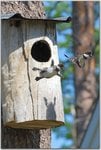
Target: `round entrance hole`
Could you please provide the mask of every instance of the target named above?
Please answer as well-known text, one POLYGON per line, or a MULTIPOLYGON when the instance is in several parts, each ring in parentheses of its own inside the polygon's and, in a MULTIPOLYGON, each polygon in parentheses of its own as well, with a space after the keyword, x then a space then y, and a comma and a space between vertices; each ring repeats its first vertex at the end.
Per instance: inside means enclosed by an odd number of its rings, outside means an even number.
POLYGON ((32 57, 37 61, 41 62, 45 62, 49 61, 49 60, 51 56, 51 50, 49 45, 45 40, 42 40, 35 42, 32 47, 31 52, 32 57))

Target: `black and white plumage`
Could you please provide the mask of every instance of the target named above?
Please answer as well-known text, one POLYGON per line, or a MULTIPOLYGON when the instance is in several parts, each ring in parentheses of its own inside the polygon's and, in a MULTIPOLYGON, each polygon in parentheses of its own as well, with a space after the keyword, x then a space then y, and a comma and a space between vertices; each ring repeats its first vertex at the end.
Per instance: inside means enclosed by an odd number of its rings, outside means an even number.
POLYGON ((86 52, 83 54, 76 56, 72 58, 69 58, 65 53, 65 57, 67 57, 71 63, 72 62, 73 64, 77 64, 80 68, 83 68, 85 65, 85 61, 93 56, 93 53, 91 51, 87 51, 89 52, 86 52))
POLYGON ((85 52, 83 55, 83 58, 86 59, 87 59, 93 56, 93 54, 90 50, 89 52, 85 52))
POLYGON ((37 81, 44 78, 50 78, 56 75, 59 75, 57 76, 62 77, 61 73, 60 72, 63 68, 64 67, 63 64, 54 65, 53 61, 50 67, 48 67, 41 69, 35 67, 31 70, 35 71, 38 70, 40 74, 40 76, 35 78, 36 82, 37 81))

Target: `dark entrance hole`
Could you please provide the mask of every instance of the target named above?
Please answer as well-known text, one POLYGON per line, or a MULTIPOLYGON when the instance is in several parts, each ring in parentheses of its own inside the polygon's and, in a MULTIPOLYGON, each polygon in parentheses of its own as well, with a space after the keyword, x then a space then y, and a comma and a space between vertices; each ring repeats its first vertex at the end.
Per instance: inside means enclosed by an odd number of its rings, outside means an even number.
POLYGON ((46 62, 50 59, 51 55, 51 50, 49 45, 46 41, 42 40, 35 42, 32 47, 31 52, 32 57, 36 60, 40 62, 46 62))

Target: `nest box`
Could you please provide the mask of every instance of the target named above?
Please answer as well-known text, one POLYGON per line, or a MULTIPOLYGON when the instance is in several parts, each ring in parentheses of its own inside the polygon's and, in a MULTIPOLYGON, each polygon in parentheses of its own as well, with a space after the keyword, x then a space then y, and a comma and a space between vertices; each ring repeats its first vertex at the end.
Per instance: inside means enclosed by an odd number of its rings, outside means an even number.
POLYGON ((59 62, 58 57, 58 49, 56 43, 56 23, 70 22, 70 17, 65 19, 64 18, 50 19, 31 19, 22 17, 20 14, 7 14, 1 16, 2 21, 1 42, 2 51, 1 52, 2 74, 2 104, 3 122, 5 126, 16 128, 30 129, 37 128, 49 128, 59 126, 64 124, 64 120, 63 101, 62 97, 60 77, 56 76, 48 79, 43 79, 37 82, 35 78, 40 75, 38 71, 33 71, 32 68, 35 67, 42 68, 46 67, 50 67, 52 59, 56 66, 59 62))

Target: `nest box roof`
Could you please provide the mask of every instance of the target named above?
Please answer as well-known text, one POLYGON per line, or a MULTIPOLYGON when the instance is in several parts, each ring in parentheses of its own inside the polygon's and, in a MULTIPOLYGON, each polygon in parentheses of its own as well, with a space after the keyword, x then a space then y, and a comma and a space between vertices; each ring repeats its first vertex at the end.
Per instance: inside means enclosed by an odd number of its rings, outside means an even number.
POLYGON ((54 18, 35 18, 31 19, 33 18, 28 18, 24 17, 19 13, 11 13, 7 14, 1 14, 1 19, 4 20, 10 20, 8 19, 13 20, 11 19, 16 20, 32 20, 45 21, 49 21, 47 22, 51 21, 49 22, 59 23, 63 23, 61 22, 67 23, 71 22, 72 18, 70 16, 68 17, 54 18))

